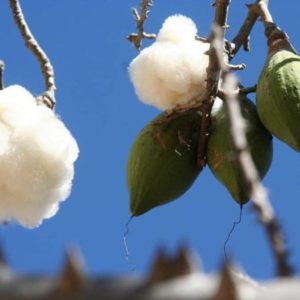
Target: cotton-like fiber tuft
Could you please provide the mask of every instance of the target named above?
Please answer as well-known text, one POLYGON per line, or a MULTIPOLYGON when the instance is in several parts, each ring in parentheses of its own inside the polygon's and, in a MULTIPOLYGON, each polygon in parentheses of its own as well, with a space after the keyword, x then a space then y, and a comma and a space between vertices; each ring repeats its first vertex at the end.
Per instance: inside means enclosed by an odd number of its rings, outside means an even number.
POLYGON ((32 228, 39 226, 44 219, 52 217, 57 212, 60 202, 66 199, 69 195, 74 174, 74 163, 78 156, 78 148, 77 143, 63 123, 55 115, 53 111, 43 105, 37 105, 35 99, 27 90, 20 86, 14 85, 0 91, 0 221, 6 221, 15 220, 25 227, 32 228))
POLYGON ((141 51, 139 55, 133 60, 129 66, 129 74, 137 95, 141 101, 147 104, 152 105, 162 110, 172 109, 179 105, 184 105, 190 102, 194 97, 203 95, 205 93, 207 70, 209 59, 207 53, 209 47, 209 43, 204 43, 195 39, 197 29, 194 23, 191 19, 181 15, 177 15, 167 18, 162 27, 155 42, 150 46, 141 51))
POLYGON ((181 15, 174 15, 169 17, 164 21, 164 22, 161 29, 160 30, 157 39, 157 41, 162 42, 166 42, 179 43, 183 41, 192 40, 194 40, 197 33, 197 28, 194 22, 189 18, 185 16, 181 15))

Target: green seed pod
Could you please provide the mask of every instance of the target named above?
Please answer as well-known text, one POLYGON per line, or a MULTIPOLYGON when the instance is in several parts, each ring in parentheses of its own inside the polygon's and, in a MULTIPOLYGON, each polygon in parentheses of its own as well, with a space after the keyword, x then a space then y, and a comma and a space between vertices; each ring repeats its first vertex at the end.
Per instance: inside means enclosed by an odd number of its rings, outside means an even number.
POLYGON ((192 184, 200 172, 196 165, 197 157, 197 148, 201 118, 199 114, 195 112, 191 112, 169 120, 164 113, 160 115, 146 126, 139 134, 132 146, 129 156, 127 166, 127 178, 130 197, 130 208, 133 216, 138 216, 157 206, 161 205, 176 199, 184 193, 192 184))
POLYGON ((269 131, 297 151, 300 151, 300 62, 300 56, 294 52, 294 50, 288 41, 286 35, 281 31, 275 28, 269 37, 269 55, 258 81, 257 86, 257 107, 258 113, 262 122, 269 131))
MULTIPOLYGON (((217 179, 224 184, 236 202, 240 204, 244 204, 249 200, 247 187, 237 162, 236 154, 234 149, 230 132, 230 121, 222 101, 217 98, 214 105, 212 115, 212 124, 211 133, 208 144, 207 155, 208 164, 211 170, 217 179)), ((241 111, 247 125, 247 138, 250 151, 255 164, 261 178, 266 174, 271 164, 273 151, 271 134, 264 128, 258 117, 255 106, 250 100, 245 97, 240 97, 241 111)))

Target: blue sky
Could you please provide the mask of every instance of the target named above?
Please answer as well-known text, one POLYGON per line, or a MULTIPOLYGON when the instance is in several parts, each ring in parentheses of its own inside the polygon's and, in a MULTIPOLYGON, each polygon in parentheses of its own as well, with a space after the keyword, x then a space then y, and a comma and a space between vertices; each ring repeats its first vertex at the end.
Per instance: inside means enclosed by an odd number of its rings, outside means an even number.
MULTIPOLYGON (((67 0, 63 1, 45 0, 40 1, 21 1, 24 12, 32 31, 51 59, 56 72, 57 96, 57 112, 77 139, 81 152, 77 162, 74 184, 71 196, 63 203, 57 215, 43 223, 38 229, 28 230, 16 224, 0 227, 0 239, 10 264, 16 271, 56 273, 60 269, 66 247, 74 244, 79 246, 85 259, 88 271, 103 274, 131 274, 132 263, 136 266, 135 274, 146 273, 157 246, 164 246, 173 254, 180 242, 186 242, 201 258, 204 270, 211 272, 218 270, 223 258, 223 245, 233 221, 238 218, 239 208, 222 185, 218 183, 209 170, 205 169, 190 190, 178 200, 155 209, 131 221, 128 242, 130 253, 130 263, 126 262, 123 238, 126 223, 130 217, 126 181, 126 161, 131 144, 139 131, 160 112, 138 101, 128 78, 127 66, 138 53, 126 40, 126 36, 136 29, 130 10, 140 1, 84 0, 67 0)), ((272 166, 264 181, 270 193, 270 197, 283 227, 291 254, 291 259, 297 270, 300 270, 300 240, 298 232, 300 203, 298 197, 300 190, 299 154, 274 138, 274 156, 272 166)), ((21 84, 35 94, 43 92, 43 83, 37 63, 25 46, 12 20, 7 1, 0 1, 0 58, 6 62, 5 85, 21 84)), ((274 263, 264 231, 257 221, 249 203, 245 208, 242 223, 233 234, 227 249, 237 263, 254 278, 271 278, 274 274, 274 263)), ((145 28, 149 32, 157 32, 166 17, 178 13, 191 17, 197 24, 200 35, 206 36, 209 32, 214 13, 209 1, 156 0, 145 28)), ((251 37, 252 53, 241 53, 235 58, 236 63, 245 62, 248 69, 237 74, 244 85, 254 85, 266 57, 266 47, 262 25, 258 22, 251 37)), ((295 47, 300 50, 299 34, 295 24, 299 18, 300 2, 293 0, 271 2, 270 8, 277 24, 287 31, 295 47)), ((246 14, 245 1, 232 1, 230 13, 228 38, 234 36, 246 14)))

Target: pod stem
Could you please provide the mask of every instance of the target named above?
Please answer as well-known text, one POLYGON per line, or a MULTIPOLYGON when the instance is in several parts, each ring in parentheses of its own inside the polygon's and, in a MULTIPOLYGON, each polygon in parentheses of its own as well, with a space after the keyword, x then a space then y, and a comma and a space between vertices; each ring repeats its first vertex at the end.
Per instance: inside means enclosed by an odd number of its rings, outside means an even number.
POLYGON ((48 57, 32 34, 27 23, 25 19, 20 5, 19 0, 9 0, 10 7, 16 24, 20 32, 25 43, 26 47, 30 49, 32 53, 37 59, 40 65, 41 71, 44 79, 45 87, 46 91, 42 95, 38 97, 38 100, 42 102, 50 108, 53 109, 55 105, 55 89, 56 91, 55 83, 55 79, 54 70, 48 57))
POLYGON ((269 56, 281 50, 285 49, 291 51, 296 54, 298 54, 294 47, 293 46, 290 42, 289 38, 286 32, 279 28, 275 23, 270 23, 266 22, 264 23, 265 27, 265 35, 267 39, 268 48, 268 52, 269 56))

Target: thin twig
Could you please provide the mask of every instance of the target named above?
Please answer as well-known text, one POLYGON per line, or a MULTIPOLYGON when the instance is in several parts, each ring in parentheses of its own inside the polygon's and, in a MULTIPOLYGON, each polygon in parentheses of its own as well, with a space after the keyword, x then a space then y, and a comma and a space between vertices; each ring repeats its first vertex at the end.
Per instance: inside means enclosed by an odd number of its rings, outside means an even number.
POLYGON ((239 94, 246 95, 250 93, 255 93, 256 91, 257 85, 253 85, 255 86, 247 87, 240 87, 239 90, 239 94))
POLYGON ((37 99, 41 101, 51 108, 54 108, 55 104, 55 91, 56 89, 55 84, 55 80, 54 71, 49 59, 36 40, 30 30, 25 19, 21 8, 18 0, 9 0, 10 5, 13 16, 16 24, 24 40, 26 47, 28 47, 37 59, 40 65, 41 71, 44 79, 45 87, 46 91, 37 99))
POLYGON ((259 16, 265 21, 271 21, 272 23, 272 18, 270 14, 266 13, 266 9, 268 6, 269 0, 258 0, 253 4, 247 5, 248 9, 248 14, 245 20, 238 33, 234 38, 232 41, 231 45, 230 58, 231 59, 236 55, 242 46, 243 46, 244 50, 249 51, 250 51, 250 47, 249 40, 250 42, 250 37, 249 37, 253 27, 257 20, 259 16), (264 14, 261 12, 265 12, 264 14))
POLYGON ((228 66, 232 71, 236 71, 243 70, 246 68, 246 64, 243 63, 241 64, 236 65, 232 64, 228 64, 228 66))
POLYGON ((207 38, 205 38, 197 35, 196 34, 195 39, 204 43, 210 43, 209 39, 207 38))
POLYGON ((224 62, 224 57, 223 48, 220 47, 223 36, 222 35, 222 29, 220 29, 215 31, 216 40, 212 44, 215 48, 220 65, 224 74, 224 79, 223 90, 225 91, 226 101, 224 102, 228 112, 231 128, 231 134, 233 142, 233 145, 237 155, 237 161, 241 169, 246 184, 249 188, 249 196, 252 200, 253 205, 260 221, 265 228, 268 236, 273 254, 277 264, 277 274, 280 276, 290 276, 293 274, 293 270, 288 261, 289 255, 279 223, 276 218, 274 211, 269 200, 267 191, 261 182, 260 177, 254 163, 250 153, 245 130, 246 128, 246 123, 242 116, 239 102, 237 96, 238 82, 236 76, 230 73, 230 70, 224 62))
POLYGON ((137 33, 131 33, 127 38, 129 41, 133 43, 136 49, 140 49, 142 41, 144 38, 151 39, 155 39, 157 35, 153 34, 149 34, 144 31, 144 24, 146 20, 148 17, 150 11, 149 9, 153 4, 153 0, 141 0, 140 9, 141 11, 140 15, 136 8, 133 8, 132 12, 136 22, 137 33))
MULTIPOLYGON (((246 95, 250 93, 255 93, 256 91, 256 85, 255 85, 251 87, 242 87, 240 83, 240 87, 235 90, 234 92, 236 96, 242 95, 246 95)), ((220 99, 225 100, 226 96, 226 91, 221 87, 219 87, 217 94, 217 95, 220 99)))
MULTIPOLYGON (((209 134, 211 123, 211 111, 214 100, 217 94, 220 76, 220 68, 216 54, 214 49, 211 45, 209 52, 209 64, 207 70, 207 78, 206 93, 203 99, 202 104, 200 110, 202 115, 201 122, 199 140, 198 144, 197 163, 199 169, 201 170, 206 164, 206 153, 209 134)), ((224 39, 226 28, 228 27, 227 22, 229 6, 231 1, 229 0, 218 0, 214 3, 215 11, 214 25, 222 28, 222 34, 224 39)), ((213 38, 213 30, 210 35, 210 39, 213 38)))
POLYGON ((5 66, 4 62, 0 60, 0 90, 4 89, 4 70, 5 66))

